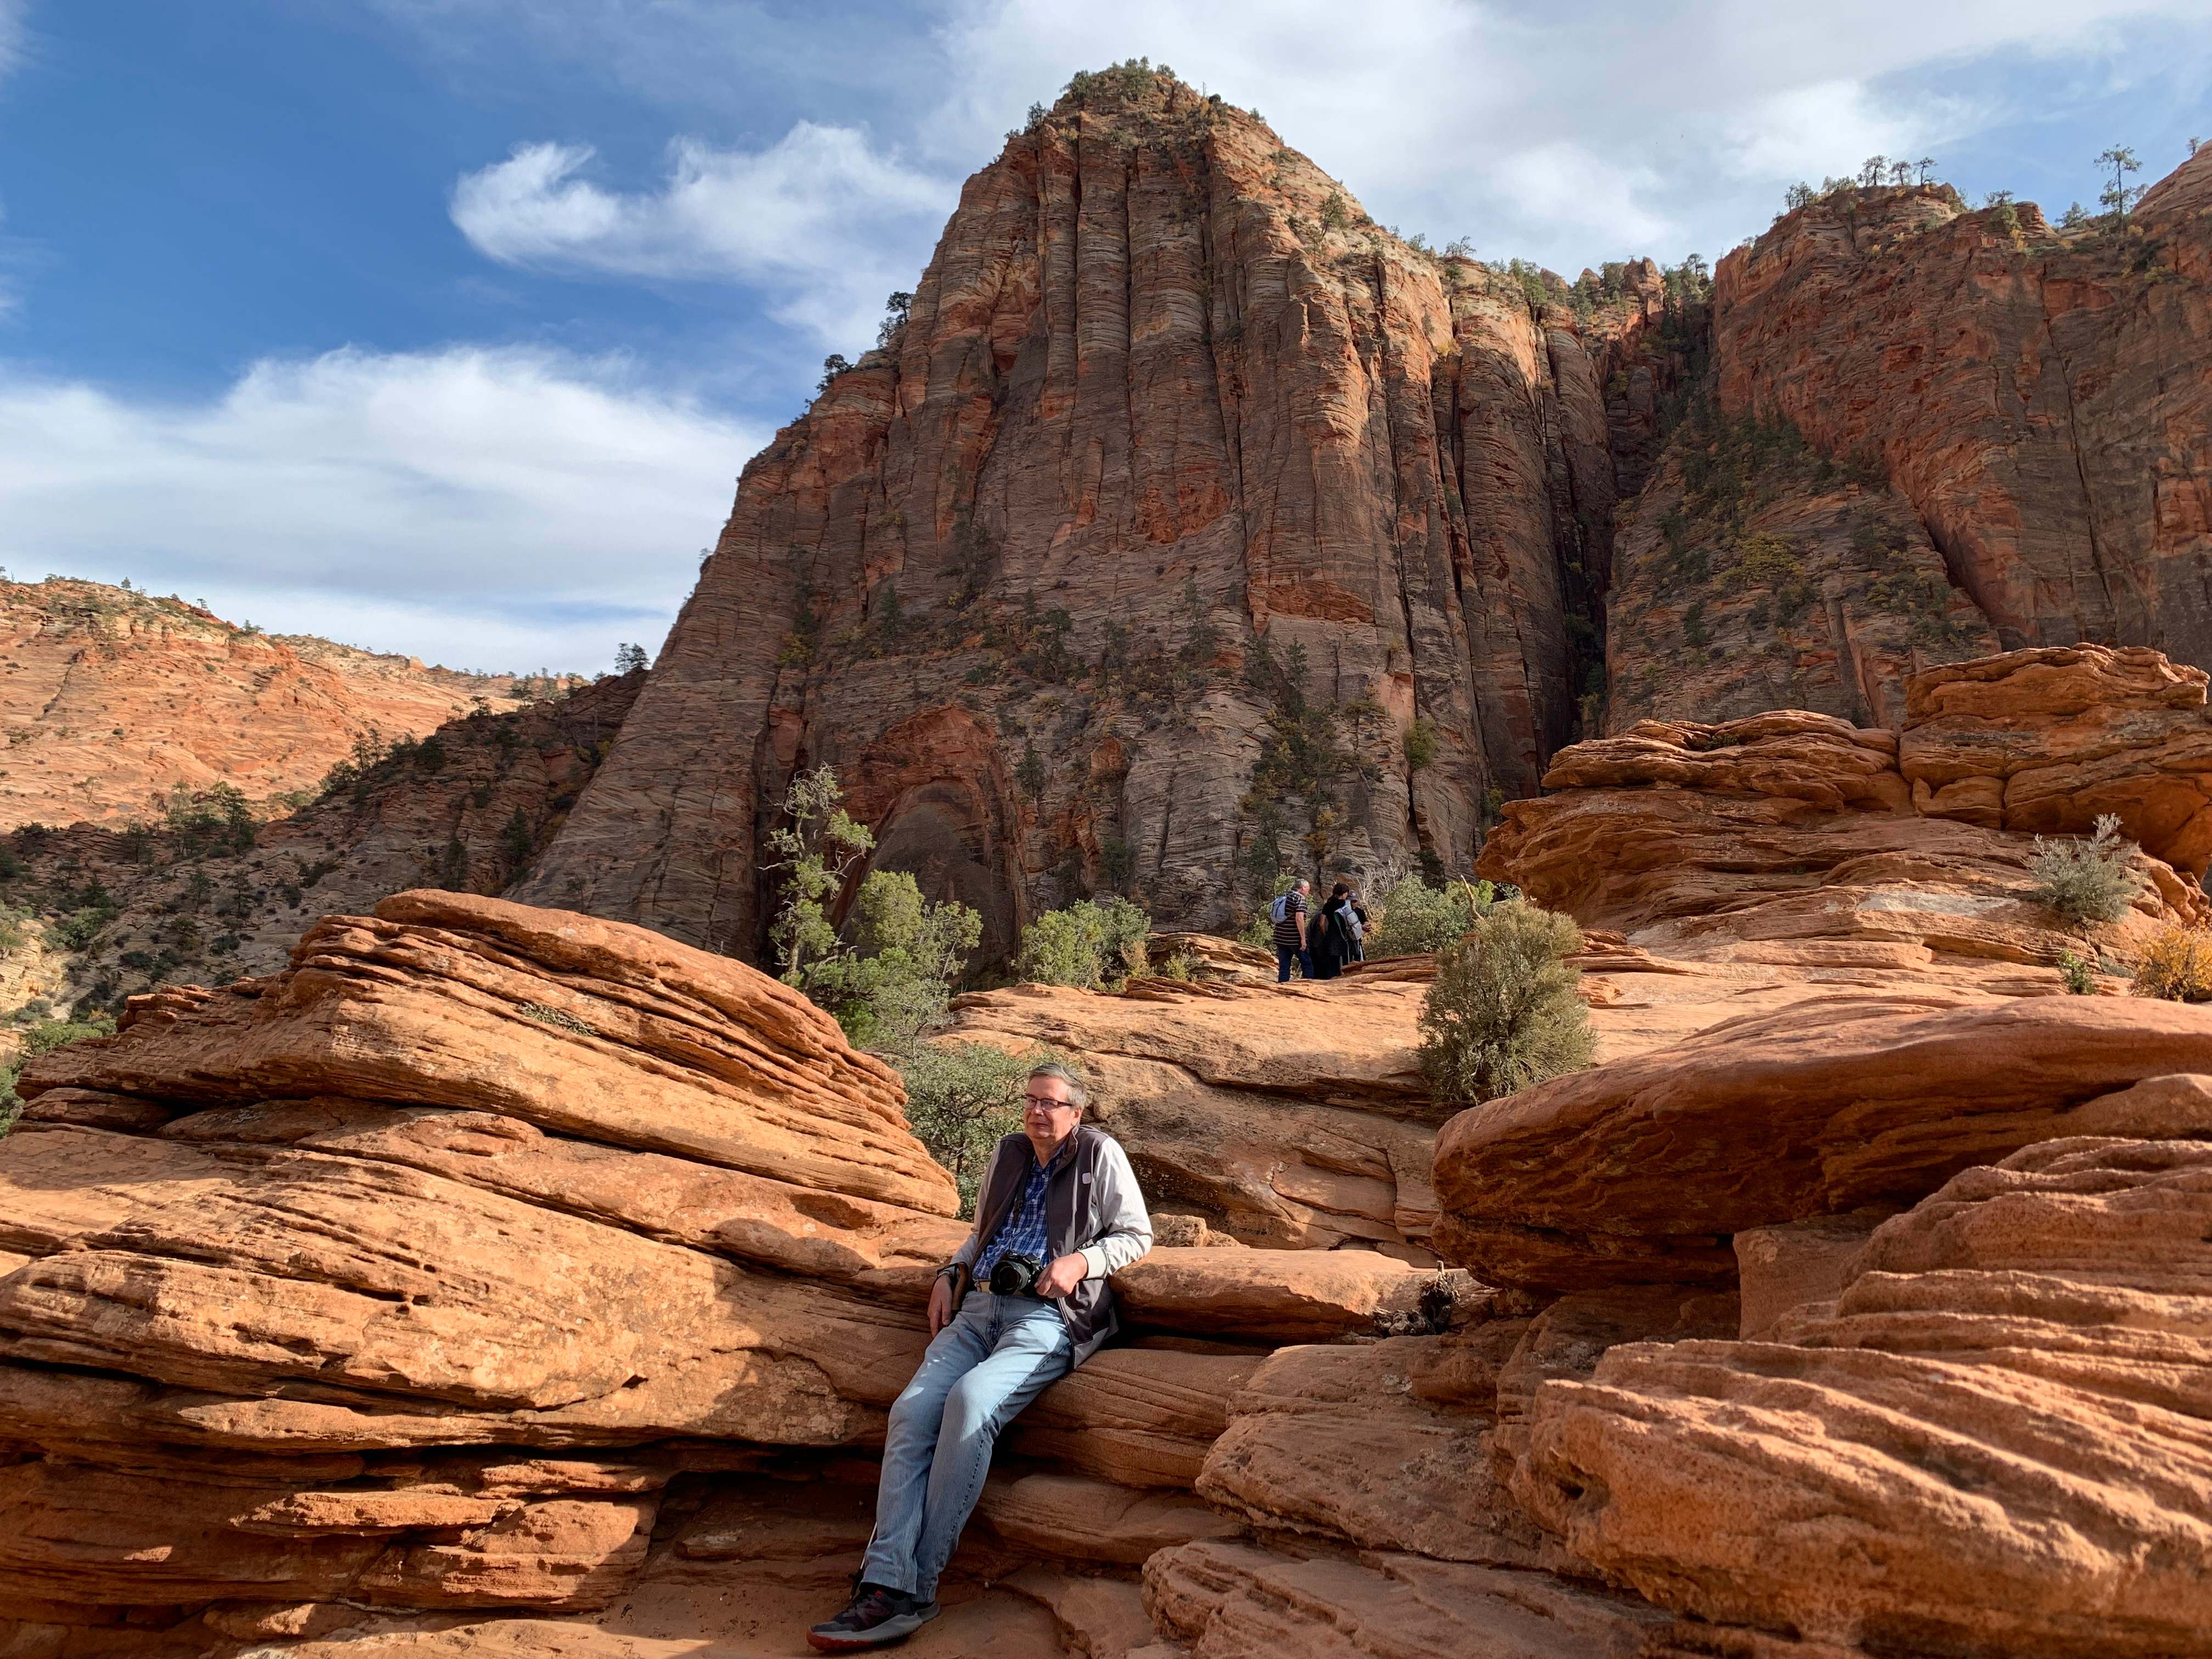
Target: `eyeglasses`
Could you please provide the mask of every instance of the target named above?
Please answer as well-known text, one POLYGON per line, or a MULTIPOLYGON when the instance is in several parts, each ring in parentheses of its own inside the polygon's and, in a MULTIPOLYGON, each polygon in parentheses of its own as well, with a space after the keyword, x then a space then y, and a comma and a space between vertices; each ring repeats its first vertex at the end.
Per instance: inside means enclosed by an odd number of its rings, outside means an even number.
POLYGON ((1025 1094, 1025 1102, 1030 1105, 1046 1109, 1059 1108, 1075 1109, 1072 1102, 1032 1094, 1025 1094))

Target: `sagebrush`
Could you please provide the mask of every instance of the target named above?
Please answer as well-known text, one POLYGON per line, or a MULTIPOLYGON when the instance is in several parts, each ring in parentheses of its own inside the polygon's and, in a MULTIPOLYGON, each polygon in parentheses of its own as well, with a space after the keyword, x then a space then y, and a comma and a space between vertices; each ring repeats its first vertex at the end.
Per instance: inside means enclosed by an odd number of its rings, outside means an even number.
POLYGON ((2118 815, 2106 814, 2096 818, 2092 836, 2051 841, 2037 836, 2029 869, 2036 882, 2031 896, 2067 921, 2114 921, 2124 915, 2141 889, 2141 880, 2129 865, 2133 844, 2122 836, 2118 815))
POLYGON ((1565 960, 1581 947, 1581 933, 1571 919, 1522 902, 1499 904, 1476 920, 1471 931, 1438 951, 1438 976, 1424 1000, 1419 1018, 1422 1068, 1438 1097, 1473 1103, 1506 1094, 1589 1063, 1595 1037, 1577 988, 1581 972, 1565 960))
POLYGON ((2134 978, 2134 988, 2139 995, 2191 1003, 2212 1001, 2212 931, 2172 926, 2163 930, 2142 952, 2134 978))
POLYGON ((113 1036, 116 1030, 116 1019, 106 1013, 94 1013, 82 1018, 62 1018, 39 1021, 23 1031, 20 1049, 13 1062, 0 1069, 0 1135, 13 1128, 24 1104, 16 1091, 16 1082, 25 1064, 33 1058, 84 1038, 113 1036))

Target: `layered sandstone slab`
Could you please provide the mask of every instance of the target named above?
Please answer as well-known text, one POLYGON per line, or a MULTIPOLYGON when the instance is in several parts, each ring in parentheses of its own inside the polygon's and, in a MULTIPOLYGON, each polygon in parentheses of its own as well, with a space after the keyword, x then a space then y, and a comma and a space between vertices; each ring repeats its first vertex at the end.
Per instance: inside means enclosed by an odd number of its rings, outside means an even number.
POLYGON ((1911 1204, 1958 1170, 2039 1141, 2076 1134, 2163 1133, 2196 1109, 2188 1097, 2118 1093, 2147 1079, 2212 1069, 2212 1009, 2141 999, 2051 997, 2015 1000, 1902 991, 1838 994, 1775 1014, 1726 1024, 1688 1042, 1564 1077, 1464 1111, 1439 1134, 1437 1161, 1443 1252, 1492 1282, 1570 1286, 1607 1282, 1733 1280, 1736 1266, 1727 1239, 1739 1231, 1880 1205, 1911 1204))
POLYGON ((1911 682, 1903 728, 1899 763, 1922 811, 2015 831, 2082 834, 2107 812, 2149 854, 2191 874, 2202 874, 2212 853, 2212 711, 2206 708, 2207 678, 2202 669, 2173 664, 2154 649, 2082 645, 2020 652, 1930 671, 1911 682))
POLYGON ((114 1039, 64 1049, 25 1073, 26 1097, 59 1085, 204 1104, 321 1095, 488 1111, 577 1138, 659 1149, 732 1168, 951 1216, 957 1194, 903 1126, 902 1086, 887 1066, 847 1048, 834 1023, 798 993, 740 964, 669 942, 644 930, 466 895, 422 890, 385 900, 374 918, 326 918, 301 940, 287 974, 214 992, 185 991, 150 1000, 114 1039))
POLYGON ((1433 1560, 1418 1555, 1378 1552, 1352 1559, 1286 1554, 1245 1543, 1201 1541, 1156 1555, 1146 1567, 1146 1595, 1157 1623, 1197 1644, 1194 1651, 1210 1659, 1330 1659, 1355 1653, 1369 1659, 1646 1659, 1648 1640, 1668 1622, 1650 1606, 1571 1584, 1549 1575, 1433 1560))
MULTIPOLYGON (((0 1145, 0 1617, 78 1626, 132 1616, 173 1626, 209 1601, 312 1607, 595 1609, 637 1577, 671 1476, 868 1445, 921 1352, 927 1276, 962 1234, 951 1182, 906 1130, 896 1076, 846 1048, 833 1022, 765 975, 632 928, 451 893, 417 893, 317 927, 274 979, 145 1000, 116 1037, 57 1052, 24 1079, 28 1119, 0 1145)), ((1181 1453, 1194 1478, 1203 1440, 1181 1453)))
POLYGON ((1554 1382, 1535 1399, 1532 1451, 1516 1490, 1571 1547, 1665 1607, 1880 1651, 2142 1656, 2203 1653, 2212 1622, 2212 1352, 2204 1336, 2212 1148, 2199 1141, 2076 1139, 2043 1143, 1959 1176, 1923 1203, 1880 1227, 1832 1310, 1812 1310, 1768 1340, 1616 1346, 1586 1382, 1554 1382))
POLYGON ((1419 1071, 1416 1021, 1422 985, 1382 982, 1241 986, 1150 980, 1121 996, 1027 985, 957 999, 950 1037, 1028 1053, 1041 1044, 1079 1057, 1093 1094, 1090 1118, 1123 1141, 1155 1212, 1201 1217, 1209 1228, 1247 1244, 1310 1251, 1356 1244, 1433 1267, 1425 1242, 1436 1213, 1428 1177, 1436 1111, 1419 1071))
POLYGON ((1907 683, 1903 736, 1808 712, 1787 710, 1713 724, 1651 721, 1561 750, 1546 776, 1547 795, 1511 804, 1477 865, 1482 874, 1520 884, 1535 900, 1660 952, 1715 959, 1922 969, 1993 963, 2051 963, 2062 953, 2130 955, 2161 927, 2212 919, 2192 872, 2205 855, 2200 766, 2212 768, 2212 719, 2201 704, 2203 676, 2150 652, 2082 647, 2018 652, 1929 670, 1907 683), (2034 899, 2034 832, 2086 833, 2103 811, 2115 811, 2143 847, 2130 855, 2138 892, 2119 921, 2070 925, 2034 899))

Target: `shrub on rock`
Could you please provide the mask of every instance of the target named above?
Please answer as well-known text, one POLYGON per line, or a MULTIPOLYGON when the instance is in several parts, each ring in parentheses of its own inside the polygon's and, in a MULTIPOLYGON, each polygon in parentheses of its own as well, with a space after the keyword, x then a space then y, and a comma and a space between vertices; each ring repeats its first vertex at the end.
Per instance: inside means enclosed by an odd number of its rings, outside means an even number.
POLYGON ((1146 942, 1150 932, 1150 919, 1142 909, 1125 898, 1112 896, 1102 902, 1088 899, 1041 916, 1024 930, 1014 973, 1020 981, 1092 989, 1117 988, 1133 973, 1144 973, 1149 962, 1146 942))
POLYGON ((2108 813, 2097 818, 2091 837, 2050 841, 2037 836, 2029 869, 2037 881, 2032 896, 2068 921, 2115 921, 2125 914, 2140 889, 2140 880, 2128 865, 2132 845, 2121 836, 2118 817, 2108 813))
POLYGON ((2190 1003, 2212 1001, 2212 931, 2175 927, 2164 929, 2142 953, 2133 981, 2136 994, 2190 1003))
POLYGON ((1480 917, 1488 912, 1498 894, 1493 884, 1486 880, 1477 883, 1449 882, 1432 889, 1418 876, 1408 875, 1393 885, 1382 901, 1380 919, 1368 945, 1368 955, 1377 957, 1439 951, 1466 934, 1480 917))
POLYGON ((1419 1018, 1423 1069, 1438 1097, 1472 1103, 1512 1092, 1589 1063, 1595 1043, 1586 1009, 1577 990, 1580 972, 1565 961, 1582 945, 1579 931, 1569 917, 1517 902, 1497 906, 1475 921, 1472 930, 1439 951, 1437 979, 1425 998, 1419 1018))

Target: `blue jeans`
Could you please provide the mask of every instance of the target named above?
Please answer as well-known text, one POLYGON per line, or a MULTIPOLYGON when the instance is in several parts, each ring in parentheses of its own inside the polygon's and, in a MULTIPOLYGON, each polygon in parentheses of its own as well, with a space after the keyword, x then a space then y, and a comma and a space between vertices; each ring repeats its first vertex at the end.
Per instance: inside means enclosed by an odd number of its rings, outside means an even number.
POLYGON ((1298 965, 1303 977, 1309 979, 1315 977, 1314 966, 1310 951, 1305 948, 1278 945, 1277 948, 1279 962, 1279 982, 1288 981, 1292 976, 1291 969, 1294 963, 1298 965))
POLYGON ((1059 1308, 1053 1302, 970 1291, 957 1316, 933 1339, 913 1378, 891 1408, 880 1477, 875 1529, 862 1566, 862 1581, 933 1600, 939 1578, 981 1493, 999 1431, 1044 1389, 1072 1370, 1072 1340, 1059 1308))

